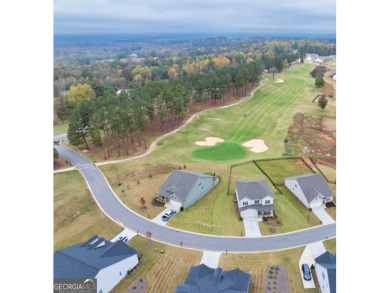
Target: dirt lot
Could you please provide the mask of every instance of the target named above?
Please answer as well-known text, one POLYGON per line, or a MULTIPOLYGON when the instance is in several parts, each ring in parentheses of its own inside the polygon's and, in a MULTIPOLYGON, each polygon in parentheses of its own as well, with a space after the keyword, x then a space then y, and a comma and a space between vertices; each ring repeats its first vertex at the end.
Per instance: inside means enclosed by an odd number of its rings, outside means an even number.
POLYGON ((301 155, 308 154, 312 157, 318 158, 329 163, 334 166, 336 162, 336 148, 335 125, 335 118, 318 115, 310 115, 301 113, 297 113, 293 119, 293 123, 289 128, 286 141, 291 149, 292 147, 294 155, 300 154, 301 155))

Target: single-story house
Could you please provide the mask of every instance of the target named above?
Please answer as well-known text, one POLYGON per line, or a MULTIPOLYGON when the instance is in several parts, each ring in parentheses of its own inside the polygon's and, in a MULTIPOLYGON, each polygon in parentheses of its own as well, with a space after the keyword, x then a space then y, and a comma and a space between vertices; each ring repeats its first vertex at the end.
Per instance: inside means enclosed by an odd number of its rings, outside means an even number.
POLYGON ((169 176, 157 193, 157 200, 177 206, 186 209, 204 196, 210 191, 214 188, 218 181, 215 177, 206 174, 190 171, 178 170, 174 170, 169 176))
POLYGON ((214 269, 202 264, 196 266, 192 266, 184 283, 177 286, 175 293, 204 293, 208 292, 217 293, 249 293, 251 276, 249 273, 245 273, 239 269, 235 269, 230 271, 224 271, 220 268, 214 269))
POLYGON ((336 256, 331 253, 327 251, 323 254, 319 256, 315 259, 315 270, 319 285, 322 293, 336 293, 336 256))
POLYGON ((302 175, 293 177, 285 178, 285 184, 288 189, 308 208, 313 208, 321 206, 333 200, 333 193, 330 188, 323 175, 319 174, 306 174, 302 175))
POLYGON ((272 217, 275 209, 273 202, 274 198, 273 194, 269 186, 267 181, 264 179, 260 179, 256 180, 250 180, 236 181, 236 196, 241 218, 268 217, 272 217))
POLYGON ((122 241, 111 242, 95 235, 88 240, 84 242, 77 244, 58 250, 54 254, 54 279, 70 279, 74 278, 83 279, 97 279, 97 292, 102 293, 108 292, 122 280, 126 275, 128 270, 133 269, 138 263, 138 252, 122 241))

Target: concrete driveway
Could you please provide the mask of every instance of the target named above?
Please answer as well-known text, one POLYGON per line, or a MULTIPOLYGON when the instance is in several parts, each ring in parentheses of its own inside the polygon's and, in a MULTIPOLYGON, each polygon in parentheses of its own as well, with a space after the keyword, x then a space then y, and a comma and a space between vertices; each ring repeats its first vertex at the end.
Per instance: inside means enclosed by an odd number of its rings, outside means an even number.
POLYGON ((260 237, 262 236, 260 230, 258 222, 260 220, 257 218, 245 218, 243 220, 245 231, 245 237, 260 237))
POLYGON ((151 220, 151 221, 160 225, 166 226, 168 222, 169 221, 164 221, 162 220, 162 216, 171 209, 176 211, 176 213, 171 219, 180 211, 180 208, 176 206, 168 204, 165 204, 166 209, 163 211, 161 213, 151 220))
POLYGON ((111 242, 115 242, 116 241, 121 237, 125 237, 129 240, 128 241, 132 238, 137 235, 137 233, 131 230, 125 228, 124 230, 114 237, 111 241, 111 242))
POLYGON ((203 254, 201 261, 201 264, 204 264, 211 268, 217 268, 218 266, 219 260, 222 252, 210 251, 204 251, 203 254))
POLYGON ((304 280, 303 275, 302 269, 301 268, 303 263, 307 263, 309 265, 309 269, 313 263, 314 266, 314 259, 324 253, 326 250, 321 240, 318 242, 312 243, 307 245, 304 250, 300 259, 299 264, 299 268, 303 285, 305 289, 314 288, 315 288, 315 285, 313 277, 313 275, 311 281, 304 280))
POLYGON ((334 224, 335 222, 329 215, 326 211, 326 210, 325 206, 320 206, 322 207, 317 207, 312 209, 313 213, 321 220, 322 224, 326 225, 329 224, 334 224))

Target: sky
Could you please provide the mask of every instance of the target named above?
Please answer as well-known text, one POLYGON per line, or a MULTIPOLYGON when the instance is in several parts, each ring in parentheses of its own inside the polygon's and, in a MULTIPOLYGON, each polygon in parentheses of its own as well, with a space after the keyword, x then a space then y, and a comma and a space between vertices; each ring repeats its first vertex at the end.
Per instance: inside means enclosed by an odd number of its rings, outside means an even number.
POLYGON ((336 30, 336 0, 186 0, 54 0, 54 34, 113 34, 126 33, 130 34, 147 33, 275 33, 281 34, 286 33, 304 33, 335 34, 336 30))

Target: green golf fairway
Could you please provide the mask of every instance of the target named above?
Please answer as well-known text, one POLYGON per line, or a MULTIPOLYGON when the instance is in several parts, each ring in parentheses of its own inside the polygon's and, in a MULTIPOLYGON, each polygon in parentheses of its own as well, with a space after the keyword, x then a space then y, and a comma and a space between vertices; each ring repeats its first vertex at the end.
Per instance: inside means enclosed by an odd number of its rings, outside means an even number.
POLYGON ((229 142, 224 142, 220 143, 217 143, 215 146, 198 149, 192 152, 192 156, 199 159, 217 161, 225 161, 245 157, 247 154, 247 150, 235 143, 229 142))

